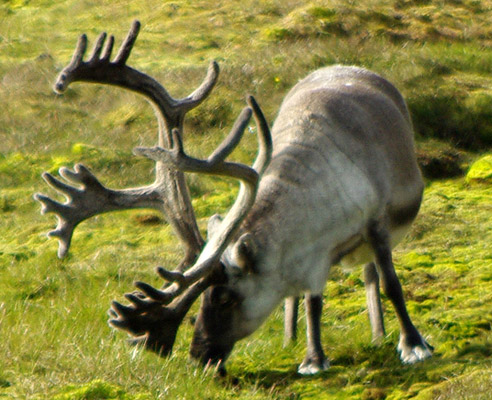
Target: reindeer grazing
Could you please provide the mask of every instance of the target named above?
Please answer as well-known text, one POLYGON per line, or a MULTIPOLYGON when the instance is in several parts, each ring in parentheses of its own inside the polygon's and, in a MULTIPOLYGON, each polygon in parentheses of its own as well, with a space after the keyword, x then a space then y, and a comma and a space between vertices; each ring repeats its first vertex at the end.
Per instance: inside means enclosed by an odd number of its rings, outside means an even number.
POLYGON ((337 66, 319 69, 300 82, 287 94, 271 132, 260 108, 252 97, 222 144, 205 160, 193 158, 184 152, 182 140, 183 120, 186 113, 205 99, 217 80, 218 66, 213 62, 202 85, 185 99, 175 100, 152 78, 125 65, 141 26, 135 22, 114 60, 110 61, 114 39, 100 36, 88 61, 83 61, 87 43, 85 35, 81 36, 71 62, 59 76, 54 88, 61 93, 74 81, 97 82, 120 86, 143 94, 154 104, 159 122, 159 141, 156 147, 135 149, 135 153, 156 161, 156 179, 154 184, 138 189, 112 190, 104 187, 86 167, 77 164, 73 171, 62 167, 59 174, 68 181, 82 187, 73 187, 45 172, 44 177, 48 184, 68 197, 68 203, 62 204, 40 194, 35 196, 43 205, 43 212, 53 212, 59 216, 58 227, 49 234, 60 239, 59 256, 63 257, 68 250, 74 228, 80 222, 98 213, 129 208, 153 208, 163 211, 185 246, 185 257, 174 272, 158 267, 157 273, 171 284, 160 290, 142 282, 135 282, 140 291, 124 295, 131 305, 112 302, 110 324, 129 333, 149 348, 163 355, 171 353, 179 326, 195 300, 202 294, 201 307, 196 321, 190 354, 204 364, 217 363, 222 368, 235 343, 255 331, 284 298, 288 298, 288 315, 293 316, 296 308, 294 297, 306 293, 308 352, 298 372, 311 375, 329 366, 320 342, 320 320, 323 290, 332 264, 367 264, 364 271, 369 312, 374 338, 384 333, 379 293, 379 279, 394 307, 402 329, 398 348, 403 363, 413 363, 431 356, 430 348, 410 320, 392 261, 391 251, 409 228, 420 207, 423 185, 414 152, 412 126, 406 106, 399 92, 388 82, 374 73, 359 68, 337 66), (217 216, 210 218, 206 245, 199 232, 184 179, 185 171, 233 177, 240 181, 239 196, 224 219, 217 216), (252 114, 256 121, 259 145, 258 156, 252 167, 225 160, 238 144, 252 114))

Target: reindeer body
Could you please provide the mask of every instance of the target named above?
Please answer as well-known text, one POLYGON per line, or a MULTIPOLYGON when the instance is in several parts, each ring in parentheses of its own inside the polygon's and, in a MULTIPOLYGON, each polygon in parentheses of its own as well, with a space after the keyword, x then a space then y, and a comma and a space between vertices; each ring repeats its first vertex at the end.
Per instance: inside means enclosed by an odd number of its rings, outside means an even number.
POLYGON ((395 88, 379 76, 360 68, 336 66, 318 70, 297 84, 289 93, 283 103, 272 129, 273 147, 272 161, 261 179, 255 205, 243 224, 242 233, 249 232, 254 236, 260 259, 257 267, 262 273, 278 275, 271 283, 284 288, 282 297, 294 295, 307 291, 318 294, 322 293, 331 264, 339 262, 352 265, 371 261, 374 257, 367 238, 367 227, 372 220, 388 219, 394 245, 399 241, 417 213, 422 195, 423 184, 413 151, 413 133, 407 110, 403 100, 395 88))
MULTIPOLYGON (((413 134, 410 118, 404 101, 398 91, 388 82, 376 74, 360 68, 336 66, 318 70, 300 82, 287 94, 272 129, 273 149, 272 160, 260 180, 256 199, 238 234, 238 242, 230 244, 230 249, 223 261, 229 269, 237 266, 255 271, 249 275, 229 279, 229 287, 242 299, 240 317, 222 314, 220 319, 234 332, 231 336, 238 340, 256 329, 285 297, 296 296, 306 292, 316 296, 321 296, 331 265, 340 261, 351 265, 369 262, 375 259, 369 231, 372 225, 377 224, 387 227, 392 247, 400 240, 417 214, 422 197, 423 183, 414 153, 413 134), (248 256, 238 255, 234 248, 247 236, 248 256)), ((221 351, 219 357, 207 352, 205 358, 218 359, 225 356, 221 351)), ((220 332, 217 342, 226 343, 227 339, 220 332)), ((204 330, 198 324, 198 336, 204 330)))
POLYGON ((140 93, 153 103, 159 127, 157 147, 134 149, 134 153, 156 161, 156 180, 149 186, 119 190, 108 189, 83 165, 60 169, 61 180, 48 173, 42 174, 47 184, 68 198, 64 204, 40 193, 34 196, 42 205, 42 213, 56 213, 59 223, 48 235, 59 239, 59 258, 67 255, 74 230, 80 222, 100 213, 124 209, 153 208, 164 212, 184 246, 185 256, 174 272, 158 266, 157 273, 172 284, 160 290, 142 282, 134 283, 141 292, 125 294, 131 305, 112 302, 109 325, 126 331, 149 349, 164 355, 171 353, 180 324, 196 299, 203 294, 190 351, 191 355, 207 365, 211 362, 223 365, 236 342, 256 330, 283 298, 305 294, 307 325, 307 355, 298 370, 302 373, 315 373, 328 367, 320 339, 321 296, 331 265, 340 261, 350 264, 367 262, 364 272, 369 313, 374 339, 385 334, 378 281, 394 306, 401 328, 398 349, 403 362, 412 363, 431 356, 430 348, 412 323, 406 309, 401 288, 392 263, 391 249, 401 238, 418 212, 423 185, 415 157, 411 121, 401 95, 390 83, 373 73, 360 68, 335 66, 318 70, 297 84, 285 98, 271 133, 260 107, 251 95, 227 137, 206 160, 189 157, 184 151, 182 140, 185 114, 208 97, 218 79, 219 68, 213 61, 202 84, 186 98, 175 99, 153 78, 129 66, 127 62, 140 30, 140 23, 135 21, 112 61, 114 37, 100 34, 86 62, 87 35, 80 36, 71 61, 60 73, 53 87, 61 94, 72 82, 90 82, 114 85, 140 93), (240 180, 241 186, 238 197, 224 219, 212 218, 209 224, 209 238, 206 244, 200 233, 184 176, 185 171, 227 176, 240 180), (238 144, 252 115, 255 119, 258 135, 258 155, 252 167, 225 160, 238 144))

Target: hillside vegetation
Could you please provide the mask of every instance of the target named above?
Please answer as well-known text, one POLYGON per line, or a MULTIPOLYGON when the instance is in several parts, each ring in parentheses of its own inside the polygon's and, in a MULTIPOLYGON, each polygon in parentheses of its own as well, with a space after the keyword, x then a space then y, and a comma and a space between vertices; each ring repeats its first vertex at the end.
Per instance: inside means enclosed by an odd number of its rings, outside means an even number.
MULTIPOLYGON (((270 0, 162 1, 4 0, 0 2, 0 324, 0 398, 29 399, 325 399, 488 399, 492 390, 492 163, 492 1, 458 0, 446 1, 426 0, 312 1, 270 0), (153 164, 132 154, 133 147, 155 145, 157 126, 151 107, 141 97, 118 88, 76 83, 61 97, 51 89, 58 72, 69 62, 78 36, 85 31, 91 44, 102 30, 115 35, 118 45, 136 18, 143 26, 128 64, 158 79, 174 97, 184 97, 199 85, 211 60, 217 60, 221 68, 220 80, 209 99, 186 118, 185 150, 203 158, 220 142, 245 104, 246 93, 254 94, 272 123, 284 94, 301 78, 316 68, 337 63, 362 65, 385 76, 403 92, 415 123, 418 157, 427 179, 424 204, 412 232, 395 252, 395 260, 413 320, 435 349, 434 358, 413 366, 402 366, 397 356, 398 326, 390 303, 384 298, 388 335, 379 347, 372 345, 360 269, 348 272, 334 266, 326 291, 326 307, 323 317, 323 342, 332 368, 316 377, 300 377, 295 371, 305 352, 303 334, 296 344, 282 349, 282 309, 278 309, 258 332, 238 344, 228 365, 232 378, 220 380, 188 361, 187 351, 193 326, 186 322, 180 330, 173 357, 162 359, 126 344, 124 335, 108 329, 106 312, 112 299, 122 300, 136 279, 159 285, 154 269, 157 264, 172 267, 181 259, 180 245, 167 223, 149 211, 120 212, 96 217, 78 226, 68 258, 56 259, 57 242, 44 236, 56 224, 53 216, 41 216, 32 195, 37 192, 52 193, 39 176, 82 161, 107 185, 118 189, 151 182, 153 164)), ((225 212, 237 194, 236 182, 190 175, 189 182, 201 228, 212 213, 225 212)), ((247 134, 231 158, 250 163, 256 153, 256 140, 247 134)))

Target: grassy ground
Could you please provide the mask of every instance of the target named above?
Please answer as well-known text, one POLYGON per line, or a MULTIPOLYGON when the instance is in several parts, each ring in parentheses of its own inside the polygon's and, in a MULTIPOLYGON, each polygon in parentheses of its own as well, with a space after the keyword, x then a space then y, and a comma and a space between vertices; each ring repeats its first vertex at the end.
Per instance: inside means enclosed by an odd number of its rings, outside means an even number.
MULTIPOLYGON (((112 298, 121 299, 136 279, 157 283, 154 265, 175 265, 180 258, 180 248, 167 224, 144 224, 146 211, 109 214, 84 222, 77 229, 69 258, 56 260, 56 242, 43 236, 54 224, 53 218, 40 216, 32 194, 47 190, 39 174, 83 161, 108 185, 121 188, 150 182, 153 164, 131 155, 133 146, 155 144, 156 126, 150 107, 141 98, 118 89, 77 83, 63 96, 56 96, 50 88, 57 73, 69 60, 78 34, 87 32, 91 41, 103 29, 121 39, 136 17, 144 24, 129 64, 157 77, 176 97, 185 96, 201 81, 210 58, 221 63, 221 79, 211 98, 187 119, 186 147, 194 154, 206 156, 225 133, 243 106, 245 93, 255 94, 272 122, 283 95, 297 80, 315 68, 334 63, 359 64, 378 71, 394 82, 407 97, 417 130, 419 154, 431 167, 449 159, 462 170, 492 147, 492 27, 492 2, 467 0, 444 1, 372 0, 367 2, 317 1, 301 4, 295 1, 134 1, 15 1, 0 2, 0 283, 0 398, 54 399, 254 398, 405 399, 487 399, 492 389, 492 313, 491 181, 468 181, 461 177, 428 182, 423 209, 411 234, 394 255, 414 321, 435 348, 435 358, 414 366, 401 366, 395 353, 398 331, 392 308, 387 303, 388 336, 380 347, 371 346, 360 270, 345 272, 336 267, 328 283, 323 340, 333 367, 317 377, 300 377, 294 372, 304 353, 304 340, 282 349, 282 312, 278 309, 258 332, 237 346, 228 369, 239 381, 219 381, 186 360, 192 327, 187 323, 181 328, 174 356, 165 360, 127 346, 122 334, 111 331, 106 324, 106 311, 112 298)), ((225 210, 235 195, 235 183, 191 177, 190 182, 201 224, 212 213, 225 210)), ((248 162, 255 152, 253 139, 235 152, 233 157, 248 162)))

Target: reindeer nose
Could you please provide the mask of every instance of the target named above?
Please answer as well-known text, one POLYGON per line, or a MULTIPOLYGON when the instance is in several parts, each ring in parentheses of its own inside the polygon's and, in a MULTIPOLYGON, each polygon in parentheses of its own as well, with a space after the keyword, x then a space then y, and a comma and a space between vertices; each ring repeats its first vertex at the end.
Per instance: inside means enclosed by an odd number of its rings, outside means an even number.
POLYGON ((67 78, 66 75, 62 73, 58 78, 53 88, 54 90, 57 94, 61 94, 66 88, 66 82, 67 78))

